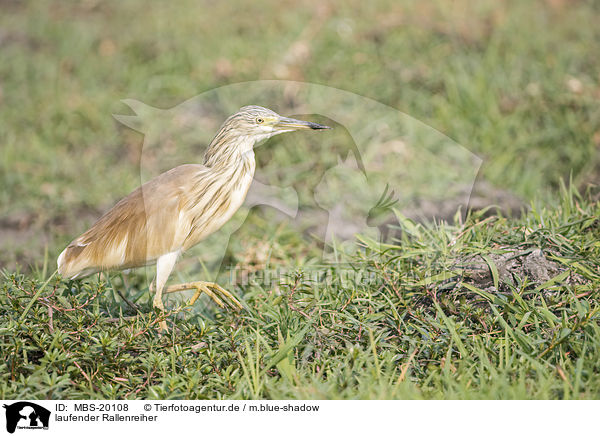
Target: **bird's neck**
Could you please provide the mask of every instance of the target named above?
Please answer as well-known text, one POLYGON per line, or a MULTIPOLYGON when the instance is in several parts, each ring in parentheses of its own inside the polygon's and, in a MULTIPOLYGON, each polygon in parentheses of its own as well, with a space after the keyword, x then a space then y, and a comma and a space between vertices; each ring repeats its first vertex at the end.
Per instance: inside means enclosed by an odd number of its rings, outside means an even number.
POLYGON ((256 139, 252 137, 244 136, 237 136, 229 139, 226 135, 221 136, 219 133, 211 142, 205 154, 204 161, 204 165, 211 168, 223 167, 254 166, 254 153, 253 149, 256 139))

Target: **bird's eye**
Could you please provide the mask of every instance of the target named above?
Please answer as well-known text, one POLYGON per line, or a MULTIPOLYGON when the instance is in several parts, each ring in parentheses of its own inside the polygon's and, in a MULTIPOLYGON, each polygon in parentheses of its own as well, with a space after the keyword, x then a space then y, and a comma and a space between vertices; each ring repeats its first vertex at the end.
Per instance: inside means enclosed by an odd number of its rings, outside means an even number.
POLYGON ((264 121, 264 119, 259 117, 259 118, 256 119, 256 121, 258 124, 262 124, 264 121))

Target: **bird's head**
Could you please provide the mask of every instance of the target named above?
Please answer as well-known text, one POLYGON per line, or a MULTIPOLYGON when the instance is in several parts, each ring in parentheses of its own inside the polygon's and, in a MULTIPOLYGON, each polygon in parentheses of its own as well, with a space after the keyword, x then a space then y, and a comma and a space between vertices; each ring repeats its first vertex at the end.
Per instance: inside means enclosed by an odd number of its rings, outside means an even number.
POLYGON ((269 109, 258 106, 245 106, 227 119, 211 142, 205 155, 205 165, 211 166, 227 162, 230 158, 251 152, 254 145, 260 141, 281 133, 304 129, 313 130, 330 129, 330 127, 316 123, 284 117, 269 109))
POLYGON ((330 127, 316 123, 290 118, 282 116, 271 110, 260 106, 245 106, 227 120, 225 124, 241 136, 247 136, 252 138, 257 141, 282 133, 305 129, 311 130, 330 129, 330 127))

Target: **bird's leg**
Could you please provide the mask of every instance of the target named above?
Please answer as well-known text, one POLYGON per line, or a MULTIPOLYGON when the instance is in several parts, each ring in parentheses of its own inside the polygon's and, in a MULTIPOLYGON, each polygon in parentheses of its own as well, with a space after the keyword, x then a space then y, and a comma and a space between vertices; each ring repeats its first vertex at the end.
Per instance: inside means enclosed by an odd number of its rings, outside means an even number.
POLYGON ((164 310, 164 306, 162 300, 162 288, 160 292, 157 292, 156 284, 156 280, 154 279, 151 283, 149 287, 150 294, 151 293, 155 293, 155 295, 153 299, 153 307, 162 310, 164 310))
MULTIPOLYGON (((164 305, 162 301, 162 295, 164 287, 173 268, 180 252, 172 252, 159 257, 157 261, 157 274, 154 283, 156 291, 153 301, 153 306, 164 313, 164 305)), ((159 323, 160 330, 164 331, 168 331, 168 329, 165 321, 164 320, 159 323)))
POLYGON ((203 293, 207 294, 216 304, 222 308, 225 308, 224 299, 233 309, 242 309, 243 307, 239 301, 228 291, 224 289, 216 283, 200 281, 186 283, 168 286, 164 292, 167 293, 178 292, 191 289, 196 289, 194 296, 190 299, 189 304, 193 304, 199 297, 203 293))
MULTIPOLYGON (((151 293, 155 291, 155 295, 153 301, 153 307, 160 310, 164 314, 164 305, 162 301, 162 289, 161 287, 160 292, 156 286, 156 280, 153 280, 150 285, 149 289, 151 293)), ((165 320, 159 322, 159 330, 166 332, 168 332, 168 328, 165 320)))

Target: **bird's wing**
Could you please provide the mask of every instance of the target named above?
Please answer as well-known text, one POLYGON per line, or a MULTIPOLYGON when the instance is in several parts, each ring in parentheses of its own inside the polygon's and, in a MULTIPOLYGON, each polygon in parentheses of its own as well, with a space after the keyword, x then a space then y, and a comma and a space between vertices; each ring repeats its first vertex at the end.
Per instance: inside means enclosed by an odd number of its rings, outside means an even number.
POLYGON ((99 271, 137 267, 151 263, 163 254, 178 250, 187 236, 190 224, 185 222, 186 218, 180 211, 183 203, 189 200, 187 193, 195 177, 207 169, 201 165, 182 165, 164 173, 149 181, 125 197, 103 216, 87 231, 72 242, 61 254, 58 260, 59 271, 63 276, 73 278, 83 277, 99 271))

